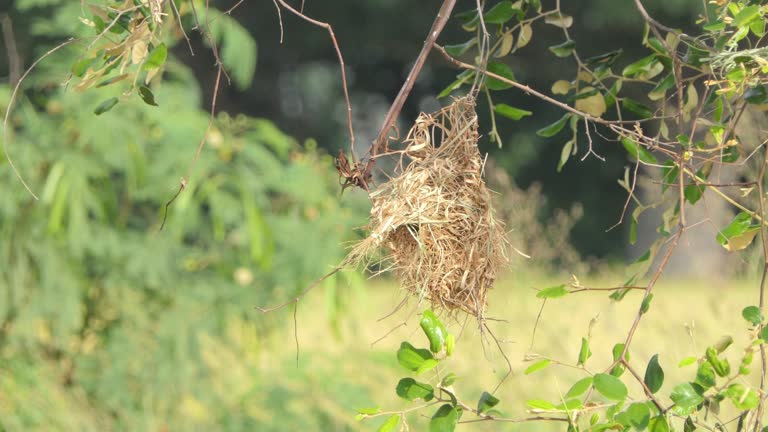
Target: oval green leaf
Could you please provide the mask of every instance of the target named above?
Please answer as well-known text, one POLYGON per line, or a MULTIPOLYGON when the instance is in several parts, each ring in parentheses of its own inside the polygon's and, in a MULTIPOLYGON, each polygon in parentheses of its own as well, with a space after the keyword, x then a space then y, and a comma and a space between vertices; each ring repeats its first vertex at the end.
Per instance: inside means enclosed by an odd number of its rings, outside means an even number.
POLYGON ((516 121, 521 119, 524 117, 532 115, 533 112, 513 107, 509 105, 501 103, 503 104, 496 104, 494 107, 494 111, 499 114, 503 116, 511 119, 516 121))
POLYGON ((483 392, 478 402, 477 411, 480 413, 484 413, 496 406, 499 402, 499 399, 487 392, 483 392))
POLYGON ((560 285, 543 289, 536 294, 536 298, 557 298, 565 296, 569 293, 564 284, 560 285))
MULTIPOLYGON (((490 62, 487 67, 488 72, 490 72, 507 79, 511 81, 515 81, 515 77, 510 67, 504 63, 496 62, 490 62)), ((486 85, 489 90, 505 90, 511 88, 512 85, 495 78, 488 76, 486 81, 486 85)))
POLYGON ((664 372, 658 361, 658 354, 654 354, 650 360, 647 366, 644 379, 644 382, 652 394, 657 393, 663 385, 664 377, 664 372))
POLYGON ((418 399, 422 399, 425 401, 430 401, 434 396, 434 390, 432 386, 428 384, 418 382, 412 378, 402 378, 399 382, 396 388, 397 395, 406 400, 411 401, 418 399))
POLYGON ((587 391, 592 385, 593 381, 593 377, 587 377, 575 382, 565 395, 563 399, 569 399, 577 397, 581 395, 587 391))
POLYGON ((377 429, 377 432, 390 432, 394 431, 397 426, 399 425, 400 421, 400 414, 395 414, 389 417, 388 417, 386 421, 377 429))
POLYGON ((112 109, 119 101, 117 97, 112 97, 100 103, 94 110, 94 114, 100 115, 112 109))
POLYGON ((616 401, 622 401, 627 397, 628 391, 625 385, 617 378, 611 375, 602 373, 594 375, 593 379, 593 385, 598 392, 608 399, 616 401))
POLYGON ((397 354, 398 361, 401 366, 410 371, 418 371, 428 359, 433 359, 432 353, 426 349, 417 349, 407 342, 402 342, 397 354))
POLYGON ((536 132, 537 135, 545 138, 552 137, 559 133, 564 127, 570 118, 572 114, 567 113, 557 121, 541 129, 536 132))
POLYGON ((458 411, 450 404, 444 404, 437 410, 431 419, 429 427, 429 432, 452 432, 455 430, 458 420, 458 411))
POLYGON ((528 375, 543 369, 550 365, 552 361, 548 359, 544 359, 534 363, 527 368, 525 369, 524 374, 528 375))
POLYGON ((426 310, 422 313, 422 317, 420 321, 420 326, 430 342, 430 350, 434 353, 438 353, 443 349, 448 332, 443 324, 431 310, 426 310))

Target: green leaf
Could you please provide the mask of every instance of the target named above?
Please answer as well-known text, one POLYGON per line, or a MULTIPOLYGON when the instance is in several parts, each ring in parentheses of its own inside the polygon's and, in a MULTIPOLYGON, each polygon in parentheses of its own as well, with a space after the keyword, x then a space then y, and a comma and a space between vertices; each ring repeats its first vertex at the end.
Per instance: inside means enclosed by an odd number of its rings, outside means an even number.
POLYGON ((83 59, 73 64, 71 68, 71 71, 73 75, 80 78, 84 75, 87 70, 97 59, 96 57, 90 58, 83 59))
POLYGON ((625 77, 632 77, 643 73, 647 73, 651 68, 654 63, 657 62, 656 54, 652 54, 633 63, 627 66, 623 69, 622 74, 625 77))
POLYGON ((641 162, 649 164, 658 164, 657 160, 653 154, 648 151, 645 147, 625 137, 621 139, 621 143, 628 153, 635 159, 639 159, 641 162))
POLYGON ((762 322, 764 318, 761 313, 759 308, 756 306, 749 306, 742 309, 742 314, 743 318, 754 325, 758 325, 762 322))
POLYGON ((593 376, 593 385, 598 392, 608 399, 616 401, 622 401, 627 397, 628 391, 625 385, 617 378, 611 375, 600 373, 593 376))
POLYGON ((394 431, 397 426, 399 425, 401 416, 398 414, 394 414, 387 418, 387 419, 377 430, 377 432, 390 432, 394 431))
POLYGON ((144 102, 149 105, 154 106, 158 106, 155 100, 154 94, 152 92, 148 87, 144 86, 140 86, 138 91, 139 95, 144 102))
POLYGON ((741 212, 735 217, 731 223, 717 234, 716 239, 727 251, 736 251, 746 248, 752 241, 759 231, 760 225, 752 225, 752 217, 749 213, 741 212))
POLYGON ((686 200, 692 204, 694 204, 700 200, 703 194, 705 187, 704 185, 692 184, 684 187, 684 196, 686 200))
POLYGON ((121 81, 125 79, 130 75, 127 74, 122 74, 107 79, 102 81, 98 83, 95 87, 98 88, 104 87, 121 81))
POLYGON ((455 430, 458 420, 458 411, 450 404, 444 404, 437 410, 431 419, 429 429, 430 432, 452 432, 455 430))
POLYGON ((434 390, 432 386, 428 384, 418 382, 412 378, 402 378, 397 385, 396 390, 397 395, 406 400, 411 401, 418 399, 422 399, 425 401, 430 401, 434 396, 434 390))
POLYGON ((763 327, 760 333, 760 336, 763 341, 768 341, 768 326, 764 326, 766 327, 763 327))
POLYGON ((461 44, 452 45, 448 45, 444 46, 445 51, 449 54, 454 57, 458 57, 462 55, 468 51, 472 47, 477 43, 477 38, 473 38, 461 44))
POLYGON ((676 406, 689 413, 705 400, 703 397, 694 387, 691 383, 683 383, 676 386, 671 393, 670 397, 676 406))
POLYGON ((556 57, 562 58, 569 57, 575 49, 575 41, 571 40, 567 41, 557 45, 551 46, 548 48, 556 57))
POLYGON ((563 28, 570 28, 573 22, 573 18, 570 16, 557 13, 552 13, 554 14, 549 14, 545 16, 545 23, 558 27, 563 28))
POLYGON ((455 374, 453 373, 448 373, 441 381, 441 386, 444 387, 448 387, 450 386, 455 382, 457 378, 455 374))
POLYGON ((639 403, 634 403, 629 406, 626 411, 626 417, 630 424, 637 430, 642 431, 647 427, 650 420, 650 411, 646 403, 642 402, 637 402, 639 403))
POLYGON ((633 113, 638 115, 641 119, 649 118, 653 116, 653 111, 648 107, 632 99, 626 97, 622 99, 622 107, 627 110, 633 113))
POLYGON ((749 410, 757 408, 759 402, 759 398, 756 393, 752 390, 739 383, 733 383, 725 391, 726 395, 730 398, 735 407, 740 410, 749 410))
POLYGON ((447 338, 446 339, 446 345, 445 343, 446 349, 446 354, 447 356, 451 356, 454 350, 455 342, 455 338, 453 334, 448 334, 447 338))
MULTIPOLYGON (((496 62, 492 62, 488 64, 487 70, 490 72, 505 78, 511 81, 515 81, 515 77, 510 67, 504 63, 496 62)), ((512 85, 491 77, 487 77, 486 86, 489 90, 495 90, 493 91, 509 89, 512 85)))
POLYGON ((93 111, 95 115, 100 115, 112 109, 119 101, 117 97, 112 97, 100 103, 93 111))
POLYGON ((593 377, 586 377, 574 383, 564 396, 565 400, 577 397, 581 395, 587 391, 592 385, 593 381, 593 377))
POLYGON ((716 383, 716 374, 714 368, 710 362, 702 362, 698 367, 696 376, 695 383, 701 386, 705 390, 715 385, 716 383))
POLYGON ((505 23, 517 15, 520 10, 516 7, 514 5, 512 1, 500 1, 485 13, 483 17, 486 24, 503 24, 505 23))
POLYGON ((555 410, 555 405, 547 401, 534 399, 535 400, 530 400, 526 401, 526 405, 532 409, 545 410, 555 410))
POLYGON ((478 402, 477 409, 478 413, 484 413, 496 406, 500 402, 499 399, 487 392, 483 392, 478 402))
POLYGON ((670 428, 667 420, 664 415, 659 415, 650 419, 648 426, 648 432, 670 432, 670 428))
POLYGON ((524 374, 528 375, 543 369, 550 365, 551 364, 551 360, 547 359, 543 359, 534 363, 527 368, 525 369, 524 374))
POLYGON ((733 24, 737 27, 742 27, 750 23, 753 19, 757 18, 760 14, 760 6, 756 5, 752 5, 744 8, 737 14, 734 17, 733 24))
POLYGON ((582 337, 582 341, 577 363, 578 365, 582 365, 591 357, 592 353, 589 347, 589 342, 587 338, 582 337))
POLYGON ((509 105, 501 103, 503 104, 496 104, 494 107, 494 111, 499 114, 503 116, 511 119, 516 121, 521 119, 524 117, 532 115, 533 112, 513 107, 509 105))
POLYGON ((658 354, 654 354, 650 360, 647 366, 644 378, 644 382, 652 394, 654 394, 658 392, 662 386, 664 381, 664 372, 658 361, 658 354))
POLYGON ((574 141, 575 140, 571 139, 564 144, 561 150, 561 155, 557 167, 557 172, 559 173, 567 162, 573 152, 574 141))
POLYGON ((657 84, 652 91, 648 94, 648 98, 653 101, 657 101, 665 97, 666 91, 673 87, 675 83, 674 74, 670 73, 657 84))
POLYGON ((414 373, 418 375, 431 370, 435 368, 438 364, 438 360, 433 358, 432 359, 428 359, 424 361, 421 365, 414 373))
POLYGON ((420 326, 430 342, 430 350, 434 353, 438 353, 443 349, 448 332, 443 324, 431 310, 426 310, 422 313, 422 317, 420 321, 420 326))
POLYGON ((455 90, 461 87, 465 83, 473 79, 475 75, 474 71, 468 70, 458 75, 456 80, 450 84, 438 94, 437 98, 442 98, 449 95, 455 90))
POLYGON ((583 408, 583 404, 581 400, 577 399, 569 399, 555 407, 556 410, 568 411, 573 410, 578 410, 583 408))
POLYGON ((356 409, 357 412, 361 414, 370 415, 376 414, 380 412, 381 411, 380 407, 376 407, 372 408, 360 408, 356 409))
POLYGON ((564 284, 559 285, 543 289, 536 294, 536 298, 557 298, 565 296, 569 293, 564 284))
POLYGON ((163 42, 153 48, 151 52, 148 55, 142 67, 143 70, 148 70, 158 68, 164 65, 166 61, 167 57, 167 47, 163 42))
POLYGON ((397 354, 398 361, 401 366, 410 371, 417 371, 427 360, 434 359, 430 351, 426 349, 417 349, 407 342, 402 342, 397 354))
POLYGON ((546 138, 554 136, 562 130, 570 118, 572 114, 567 113, 557 121, 541 129, 536 132, 537 135, 546 138))

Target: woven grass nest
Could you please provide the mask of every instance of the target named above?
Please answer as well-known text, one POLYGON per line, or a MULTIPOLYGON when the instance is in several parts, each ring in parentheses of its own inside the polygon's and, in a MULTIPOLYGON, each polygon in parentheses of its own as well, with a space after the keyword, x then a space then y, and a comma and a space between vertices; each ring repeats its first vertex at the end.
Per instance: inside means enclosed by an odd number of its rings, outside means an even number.
POLYGON ((490 192, 482 178, 484 162, 477 148, 479 136, 474 100, 468 97, 453 100, 452 104, 433 114, 420 114, 405 140, 403 153, 411 160, 407 167, 399 169, 395 176, 371 192, 372 207, 367 237, 353 247, 346 261, 349 266, 379 258, 382 271, 393 270, 404 289, 421 300, 429 300, 434 307, 450 311, 461 310, 482 319, 486 308, 487 293, 507 259, 507 241, 503 224, 495 216, 490 192))

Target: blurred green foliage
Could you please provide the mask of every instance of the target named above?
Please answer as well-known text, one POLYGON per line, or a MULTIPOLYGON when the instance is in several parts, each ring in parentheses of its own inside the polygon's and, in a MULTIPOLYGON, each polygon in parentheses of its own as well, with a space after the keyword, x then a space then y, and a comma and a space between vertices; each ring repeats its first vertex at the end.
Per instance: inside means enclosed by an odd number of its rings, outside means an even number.
MULTIPOLYGON (((40 200, 36 202, 15 177, 4 157, 0 162, 0 398, 0 430, 284 430, 286 419, 278 426, 281 411, 293 429, 335 429, 338 418, 328 406, 303 407, 305 416, 291 416, 289 401, 308 389, 289 385, 303 375, 276 377, 263 367, 263 353, 278 341, 271 339, 273 327, 282 324, 282 319, 263 320, 254 307, 274 304, 289 298, 326 272, 344 256, 345 244, 366 218, 363 194, 349 196, 342 206, 332 160, 312 139, 301 145, 266 120, 218 114, 186 188, 171 205, 164 229, 159 231, 166 202, 175 195, 209 121, 195 77, 188 68, 170 58, 164 80, 153 91, 160 108, 145 105, 137 95, 121 96, 121 103, 97 118, 93 112, 99 102, 116 94, 112 88, 75 92, 60 86, 79 49, 59 51, 25 82, 11 113, 6 139, 0 142, 40 200)), ((17 3, 19 13, 36 13, 41 6, 54 13, 36 16, 32 27, 55 36, 78 24, 79 1, 26 1, 17 3)), ((12 87, 0 85, 0 112, 8 110, 12 87)), ((326 286, 344 288, 355 275, 341 275, 326 282, 326 286)), ((245 55, 239 77, 247 76, 252 60, 245 55)), ((362 397, 359 389, 343 389, 348 396, 362 397)))

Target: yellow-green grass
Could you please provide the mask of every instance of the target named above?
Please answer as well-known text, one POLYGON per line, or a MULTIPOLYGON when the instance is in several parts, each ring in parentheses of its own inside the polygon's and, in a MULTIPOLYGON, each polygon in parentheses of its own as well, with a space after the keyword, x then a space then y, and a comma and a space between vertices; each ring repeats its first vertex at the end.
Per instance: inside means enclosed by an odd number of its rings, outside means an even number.
MULTIPOLYGON (((397 306, 403 294, 394 283, 370 281, 364 288, 348 291, 337 330, 333 330, 328 306, 330 297, 339 293, 314 291, 301 301, 297 316, 300 353, 298 370, 296 364, 291 308, 262 318, 284 320, 288 325, 279 332, 268 350, 263 351, 265 372, 280 377, 302 376, 310 403, 327 410, 344 429, 374 430, 383 418, 369 419, 357 425, 354 420, 355 408, 377 406, 388 411, 417 406, 397 398, 394 391, 398 379, 411 375, 398 367, 395 353, 401 341, 407 340, 417 346, 428 346, 413 312, 417 305, 413 301, 388 318, 380 320, 397 306), (353 386, 358 399, 344 397, 344 385, 353 386), (360 397, 360 385, 368 395, 360 397)), ((590 321, 594 320, 589 337, 593 355, 585 364, 591 373, 603 372, 612 360, 611 350, 614 344, 623 342, 635 318, 642 296, 642 291, 630 292, 622 302, 612 302, 604 292, 582 292, 547 301, 532 345, 532 332, 543 301, 536 297, 536 290, 568 281, 567 276, 561 280, 519 276, 499 282, 490 297, 489 317, 501 320, 488 322, 512 364, 513 373, 495 393, 501 400, 499 407, 507 417, 521 418, 529 415, 525 402, 530 399, 545 399, 556 403, 576 380, 587 375, 586 371, 564 366, 553 366, 529 375, 523 373, 532 362, 525 360, 526 354, 534 353, 572 365, 576 363, 582 338, 590 333, 590 321)), ((696 365, 678 368, 679 361, 690 356, 701 356, 706 348, 728 334, 736 341, 727 352, 735 371, 744 348, 750 343, 749 325, 741 316, 742 308, 758 302, 758 283, 751 281, 725 281, 663 280, 657 285, 650 308, 641 321, 631 346, 631 364, 642 375, 651 356, 657 354, 666 374, 665 383, 658 395, 663 404, 671 403, 668 396, 674 385, 695 378, 696 365)), ((455 372, 460 378, 454 385, 465 403, 473 406, 483 390, 492 390, 506 373, 506 364, 494 341, 486 339, 484 345, 474 319, 465 322, 450 321, 450 330, 460 336, 454 356, 441 364, 440 373, 455 372)), ((527 424, 521 425, 477 423, 463 426, 464 430, 562 430, 562 424, 527 424)), ((755 356, 752 373, 742 383, 755 386, 759 372, 759 356, 755 356)), ((626 374, 624 381, 629 383, 630 397, 642 398, 642 389, 626 374)), ((415 430, 422 430, 426 419, 410 414, 415 430)), ((608 287, 612 283, 606 280, 599 282, 582 282, 585 286, 608 287)), ((419 380, 435 380, 433 373, 425 373, 419 380)), ((729 419, 729 410, 725 401, 722 419, 729 419)), ((296 415, 301 415, 303 403, 296 401, 296 415)), ((290 380, 292 386, 302 387, 302 381, 290 380)))

